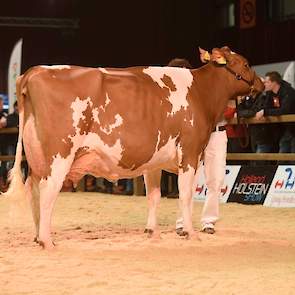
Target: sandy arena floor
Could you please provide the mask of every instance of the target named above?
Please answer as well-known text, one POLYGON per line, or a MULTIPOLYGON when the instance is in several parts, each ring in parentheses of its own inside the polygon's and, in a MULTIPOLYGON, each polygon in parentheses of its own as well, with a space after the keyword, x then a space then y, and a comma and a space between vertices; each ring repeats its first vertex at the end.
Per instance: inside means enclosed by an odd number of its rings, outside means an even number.
MULTIPOLYGON (((0 294, 56 295, 69 294, 135 294, 139 295, 170 294, 185 295, 194 294, 230 294, 295 294, 295 210, 268 208, 235 204, 220 205, 222 218, 218 224, 216 235, 200 234, 201 242, 185 240, 176 236, 174 229, 177 206, 176 200, 163 198, 158 213, 161 231, 161 240, 148 239, 143 233, 147 214, 147 203, 144 197, 111 196, 93 193, 61 193, 56 204, 53 220, 54 237, 57 247, 53 252, 46 252, 32 242, 34 235, 31 220, 19 226, 13 225, 8 217, 9 205, 6 199, 0 196, 0 294)), ((199 219, 202 203, 195 203, 195 226, 199 229, 199 219)))

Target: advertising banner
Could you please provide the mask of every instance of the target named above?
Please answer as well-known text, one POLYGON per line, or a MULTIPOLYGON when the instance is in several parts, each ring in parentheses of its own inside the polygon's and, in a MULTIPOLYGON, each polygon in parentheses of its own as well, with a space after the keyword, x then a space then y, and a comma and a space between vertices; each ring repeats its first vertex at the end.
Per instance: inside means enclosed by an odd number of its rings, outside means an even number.
POLYGON ((246 204, 263 204, 268 192, 272 182, 277 166, 243 166, 240 170, 235 182, 229 195, 228 202, 236 202, 246 204))
MULTIPOLYGON (((224 203, 227 202, 228 197, 239 171, 241 166, 239 165, 228 165, 226 167, 224 184, 221 190, 221 192, 220 201, 224 203)), ((204 201, 206 197, 207 193, 207 187, 205 183, 204 168, 203 164, 199 169, 198 174, 199 172, 197 184, 196 191, 193 197, 194 199, 195 200, 200 201, 204 201)))
POLYGON ((278 168, 274 177, 270 188, 264 203, 264 206, 273 207, 295 207, 295 166, 287 165, 282 165, 278 167, 278 168))
POLYGON ((293 61, 294 62, 290 62, 290 63, 285 71, 283 76, 283 80, 284 80, 290 83, 293 88, 295 88, 295 62, 293 61))

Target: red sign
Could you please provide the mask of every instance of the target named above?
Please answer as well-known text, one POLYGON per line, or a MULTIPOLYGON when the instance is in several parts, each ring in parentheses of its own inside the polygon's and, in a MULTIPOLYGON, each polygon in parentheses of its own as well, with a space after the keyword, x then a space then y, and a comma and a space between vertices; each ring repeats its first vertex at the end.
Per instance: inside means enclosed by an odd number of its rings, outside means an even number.
POLYGON ((256 0, 240 0, 240 27, 241 29, 250 28, 254 27, 256 24, 256 0))

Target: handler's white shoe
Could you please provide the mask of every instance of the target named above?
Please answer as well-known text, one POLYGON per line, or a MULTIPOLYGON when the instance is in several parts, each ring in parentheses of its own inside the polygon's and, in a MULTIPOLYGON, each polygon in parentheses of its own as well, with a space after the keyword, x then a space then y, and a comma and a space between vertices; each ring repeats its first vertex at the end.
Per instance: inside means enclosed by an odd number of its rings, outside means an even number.
POLYGON ((214 224, 212 223, 206 223, 204 224, 203 225, 201 231, 202 232, 209 234, 213 234, 215 233, 214 224))

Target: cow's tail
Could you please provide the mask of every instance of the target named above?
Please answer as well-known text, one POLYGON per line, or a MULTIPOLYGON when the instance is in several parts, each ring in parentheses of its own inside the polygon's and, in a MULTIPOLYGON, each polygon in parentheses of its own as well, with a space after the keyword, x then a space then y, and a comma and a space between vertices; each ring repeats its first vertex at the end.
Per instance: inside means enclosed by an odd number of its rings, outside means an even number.
MULTIPOLYGON (((18 207, 27 202, 25 197, 26 195, 25 190, 25 186, 23 181, 23 177, 21 169, 22 155, 22 142, 24 126, 24 102, 25 94, 23 90, 24 81, 23 80, 24 76, 19 76, 16 83, 17 96, 19 112, 19 129, 17 146, 16 150, 15 161, 13 167, 9 172, 9 176, 8 178, 10 183, 7 192, 2 195, 9 198, 12 202, 10 202, 18 207)), ((13 206, 10 211, 14 211, 13 206)))

